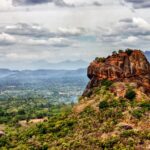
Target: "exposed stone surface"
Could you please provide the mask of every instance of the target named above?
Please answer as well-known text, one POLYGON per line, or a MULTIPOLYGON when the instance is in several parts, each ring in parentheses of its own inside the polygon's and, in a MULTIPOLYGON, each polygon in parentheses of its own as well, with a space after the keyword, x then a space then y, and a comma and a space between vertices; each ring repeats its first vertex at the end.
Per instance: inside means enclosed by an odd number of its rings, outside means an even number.
POLYGON ((113 54, 112 56, 108 56, 107 58, 102 61, 94 60, 90 65, 88 68, 87 74, 90 80, 83 95, 86 96, 93 90, 90 90, 94 87, 100 86, 101 85, 101 81, 104 79, 110 80, 114 82, 118 82, 131 83, 136 85, 137 87, 142 89, 144 93, 150 93, 150 64, 143 53, 139 50, 133 50, 130 54, 126 52, 121 52, 117 54, 113 54))
POLYGON ((0 137, 5 135, 6 134, 2 131, 0 131, 0 137))

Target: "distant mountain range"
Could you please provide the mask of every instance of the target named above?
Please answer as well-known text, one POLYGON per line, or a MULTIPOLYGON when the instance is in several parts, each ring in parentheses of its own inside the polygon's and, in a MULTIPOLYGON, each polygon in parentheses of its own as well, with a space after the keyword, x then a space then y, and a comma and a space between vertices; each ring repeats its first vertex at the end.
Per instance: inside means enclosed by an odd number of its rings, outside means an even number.
POLYGON ((145 54, 146 56, 150 63, 150 51, 145 51, 145 54))
POLYGON ((23 71, 4 69, 0 69, 0 88, 3 88, 11 86, 18 87, 34 87, 32 88, 45 87, 54 84, 54 85, 65 84, 72 84, 72 83, 76 84, 80 84, 84 85, 87 81, 88 80, 86 76, 87 72, 86 69, 68 70, 29 70, 23 70, 23 71))
POLYGON ((28 66, 32 66, 31 69, 32 70, 24 70, 20 71, 18 70, 0 69, 0 89, 9 88, 7 87, 24 88, 32 88, 34 89, 44 87, 49 87, 53 85, 55 86, 64 85, 69 85, 73 84, 82 85, 86 85, 87 80, 88 80, 86 76, 87 72, 87 66, 90 64, 87 62, 82 60, 72 61, 67 60, 67 61, 60 62, 56 63, 50 63, 46 61, 39 61, 33 62, 28 66))
POLYGON ((20 71, 16 70, 2 69, 0 69, 0 79, 9 78, 15 79, 24 78, 43 78, 41 77, 48 78, 58 78, 67 77, 65 78, 69 77, 80 76, 84 76, 86 73, 86 69, 69 70, 47 70, 43 69, 39 70, 24 70, 20 71))
POLYGON ((90 64, 89 63, 83 60, 79 60, 73 61, 68 60, 56 63, 50 63, 46 61, 41 60, 41 61, 32 62, 30 65, 34 68, 32 69, 42 69, 40 68, 44 69, 48 69, 59 70, 75 70, 81 68, 88 68, 86 67, 90 64))

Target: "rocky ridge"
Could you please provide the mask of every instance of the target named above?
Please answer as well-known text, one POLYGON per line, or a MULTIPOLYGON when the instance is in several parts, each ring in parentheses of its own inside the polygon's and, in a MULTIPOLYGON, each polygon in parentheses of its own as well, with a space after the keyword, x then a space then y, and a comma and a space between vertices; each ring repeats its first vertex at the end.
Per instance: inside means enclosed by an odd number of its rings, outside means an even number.
POLYGON ((83 96, 88 96, 92 94, 92 91, 94 87, 96 87, 100 86, 102 81, 105 80, 107 80, 112 81, 116 83, 120 83, 120 82, 134 85, 136 88, 140 89, 143 93, 150 94, 150 64, 142 51, 138 50, 133 50, 129 49, 125 51, 113 52, 113 54, 112 55, 107 57, 108 58, 97 58, 89 65, 88 69, 87 74, 90 80, 83 94, 83 96))

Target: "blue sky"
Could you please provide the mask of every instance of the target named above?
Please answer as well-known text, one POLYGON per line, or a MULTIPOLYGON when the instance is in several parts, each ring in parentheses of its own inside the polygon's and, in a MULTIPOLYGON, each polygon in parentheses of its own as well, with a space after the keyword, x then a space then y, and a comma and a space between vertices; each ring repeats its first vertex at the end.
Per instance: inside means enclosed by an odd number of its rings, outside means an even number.
POLYGON ((90 61, 97 56, 108 56, 112 51, 117 49, 134 48, 142 49, 144 51, 150 49, 150 2, 146 0, 137 0, 139 1, 131 0, 85 0, 1 0, 0 9, 0 67, 3 68, 32 69, 32 63, 41 61, 54 62, 58 62, 68 60, 77 60, 81 59, 89 62, 90 61))

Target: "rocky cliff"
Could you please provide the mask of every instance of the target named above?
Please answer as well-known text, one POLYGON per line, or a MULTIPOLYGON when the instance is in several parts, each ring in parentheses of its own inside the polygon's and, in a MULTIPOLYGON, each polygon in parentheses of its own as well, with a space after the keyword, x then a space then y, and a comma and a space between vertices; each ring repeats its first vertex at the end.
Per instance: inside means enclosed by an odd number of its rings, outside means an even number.
POLYGON ((91 94, 94 87, 96 87, 100 86, 102 81, 105 80, 107 80, 115 82, 120 82, 132 84, 141 90, 142 90, 142 92, 149 94, 150 92, 150 64, 146 58, 143 52, 139 50, 131 50, 129 49, 125 51, 113 52, 113 54, 112 55, 107 57, 108 58, 97 58, 89 65, 88 69, 87 74, 90 80, 83 94, 83 96, 87 96, 91 94))

